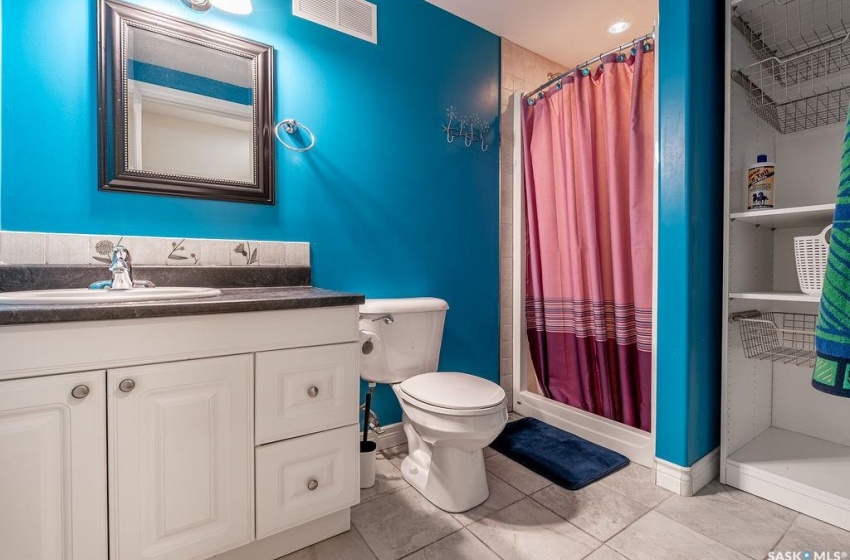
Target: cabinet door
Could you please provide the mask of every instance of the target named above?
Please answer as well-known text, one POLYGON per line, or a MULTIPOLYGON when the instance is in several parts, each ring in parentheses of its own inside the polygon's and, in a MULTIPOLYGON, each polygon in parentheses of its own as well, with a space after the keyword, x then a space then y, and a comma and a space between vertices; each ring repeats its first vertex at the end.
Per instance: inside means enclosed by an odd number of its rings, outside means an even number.
POLYGON ((107 559, 106 440, 104 371, 0 382, 0 557, 18 560, 102 560, 107 559))
POLYGON ((107 374, 110 498, 110 543, 112 560, 182 560, 207 557, 249 542, 253 535, 253 464, 252 355, 241 355, 110 370, 107 374))
POLYGON ((262 444, 351 424, 358 423, 359 374, 358 369, 359 347, 357 343, 344 344, 265 352, 256 354, 256 444, 262 444))

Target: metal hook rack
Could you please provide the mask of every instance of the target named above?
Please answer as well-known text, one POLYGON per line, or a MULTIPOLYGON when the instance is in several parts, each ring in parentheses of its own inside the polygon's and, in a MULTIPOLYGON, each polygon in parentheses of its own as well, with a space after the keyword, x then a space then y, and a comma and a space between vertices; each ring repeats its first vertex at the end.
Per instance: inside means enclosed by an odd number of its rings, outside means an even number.
POLYGON ((274 133, 278 141, 285 147, 290 150, 297 152, 305 152, 313 148, 316 143, 316 138, 311 129, 292 118, 286 118, 277 124, 274 128, 274 133), (310 136, 310 142, 308 146, 301 148, 291 146, 285 142, 281 136, 280 131, 281 127, 287 134, 292 135, 298 132, 299 128, 303 128, 310 136))
POLYGON ((480 143, 482 152, 486 152, 489 146, 486 142, 486 136, 490 129, 489 123, 485 122, 475 113, 469 116, 464 115, 459 116, 455 107, 451 106, 446 110, 447 120, 447 124, 443 125, 442 129, 446 134, 446 139, 448 143, 452 143, 457 138, 463 138, 466 147, 470 147, 476 143, 480 143))

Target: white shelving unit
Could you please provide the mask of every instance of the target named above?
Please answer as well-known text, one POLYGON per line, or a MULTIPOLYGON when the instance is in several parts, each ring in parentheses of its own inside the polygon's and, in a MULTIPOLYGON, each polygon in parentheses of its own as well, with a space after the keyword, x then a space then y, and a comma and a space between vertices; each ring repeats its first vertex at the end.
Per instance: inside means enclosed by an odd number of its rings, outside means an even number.
POLYGON ((765 496, 794 509, 806 512, 816 508, 822 514, 815 516, 842 527, 850 527, 850 487, 846 482, 846 477, 836 474, 850 472, 850 447, 791 431, 770 427, 726 459, 726 473, 727 483, 752 493, 765 496))
POLYGON ((835 203, 764 210, 752 210, 732 213, 729 219, 759 226, 765 226, 773 228, 792 228, 814 226, 821 226, 832 222, 835 209, 835 203))
POLYGON ((770 291, 766 292, 729 292, 729 299, 736 299, 779 302, 803 302, 816 303, 820 301, 820 296, 788 291, 770 291))
POLYGON ((850 20, 842 22, 834 7, 845 3, 844 17, 850 18, 850 0, 734 0, 727 3, 727 27, 726 213, 724 267, 722 406, 720 465, 721 481, 850 531, 850 401, 811 388, 812 367, 794 365, 807 360, 782 362, 780 352, 746 352, 741 337, 741 323, 730 319, 751 312, 816 316, 820 298, 801 293, 794 263, 793 237, 816 234, 833 220, 847 103, 850 99, 850 41, 840 35, 850 33, 850 20), (745 172, 761 153, 776 163, 776 209, 752 211, 746 209, 745 172), (829 53, 835 48, 846 65, 830 68, 836 75, 820 76, 818 83, 805 83, 803 65, 818 63, 809 59, 815 53, 829 53), (833 41, 823 49, 794 53, 795 44, 815 47, 818 37, 833 41), (808 103, 810 99, 835 99, 835 107, 822 103, 808 103))

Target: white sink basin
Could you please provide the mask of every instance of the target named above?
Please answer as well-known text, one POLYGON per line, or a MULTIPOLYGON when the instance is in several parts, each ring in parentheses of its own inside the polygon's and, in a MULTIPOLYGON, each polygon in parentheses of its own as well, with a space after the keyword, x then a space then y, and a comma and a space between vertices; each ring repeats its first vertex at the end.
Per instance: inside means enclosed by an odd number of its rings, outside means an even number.
POLYGON ((213 288, 178 287, 158 287, 156 288, 136 288, 128 290, 98 289, 64 289, 9 292, 0 292, 0 304, 11 304, 34 305, 110 303, 169 300, 221 296, 221 291, 213 288))

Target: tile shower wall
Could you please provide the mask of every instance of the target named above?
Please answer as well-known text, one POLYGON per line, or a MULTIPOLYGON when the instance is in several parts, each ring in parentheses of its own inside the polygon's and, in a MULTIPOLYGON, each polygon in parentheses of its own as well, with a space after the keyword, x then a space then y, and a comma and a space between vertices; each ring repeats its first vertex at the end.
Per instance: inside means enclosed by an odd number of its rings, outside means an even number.
POLYGON ((502 140, 500 158, 500 350, 500 384, 506 391, 512 407, 513 370, 512 366, 513 350, 512 322, 513 318, 513 219, 514 197, 512 180, 514 171, 512 155, 514 138, 513 121, 514 116, 513 105, 515 93, 530 91, 547 81, 550 73, 560 73, 567 71, 565 67, 502 38, 501 43, 501 105, 500 134, 502 140))
POLYGON ((200 266, 310 266, 310 243, 273 242, 241 240, 147 237, 112 235, 85 235, 0 231, 0 265, 25 264, 76 265, 106 266, 110 263, 112 250, 117 244, 122 244, 130 251, 134 265, 200 266))

